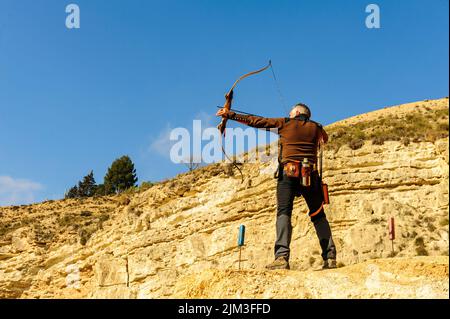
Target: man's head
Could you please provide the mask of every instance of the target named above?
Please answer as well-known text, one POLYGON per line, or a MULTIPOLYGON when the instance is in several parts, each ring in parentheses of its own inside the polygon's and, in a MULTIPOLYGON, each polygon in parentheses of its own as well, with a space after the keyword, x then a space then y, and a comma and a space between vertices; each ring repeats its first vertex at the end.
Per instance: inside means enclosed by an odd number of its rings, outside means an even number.
POLYGON ((311 116, 311 112, 309 108, 306 104, 301 103, 297 103, 292 109, 289 114, 290 118, 294 118, 299 116, 301 115, 305 116, 309 120, 311 116))

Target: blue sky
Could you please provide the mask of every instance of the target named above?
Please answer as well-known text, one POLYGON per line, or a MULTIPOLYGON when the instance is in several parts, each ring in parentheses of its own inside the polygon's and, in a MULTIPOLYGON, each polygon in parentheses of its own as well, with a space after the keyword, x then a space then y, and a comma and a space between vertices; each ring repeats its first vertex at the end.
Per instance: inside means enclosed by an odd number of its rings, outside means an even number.
MULTIPOLYGON (((381 29, 365 28, 366 8, 370 1, 349 0, 339 1, 261 1, 193 1, 48 0, 42 1, 0 0, 0 205, 19 204, 62 197, 65 190, 93 169, 98 183, 102 181, 108 167, 115 158, 128 153, 136 165, 139 181, 158 181, 184 171, 185 167, 171 163, 165 151, 167 133, 174 127, 192 127, 192 119, 201 119, 216 126, 215 106, 222 104, 224 94, 239 75, 264 65, 272 59, 283 95, 289 106, 301 101, 312 106, 314 119, 324 124, 389 105, 448 96, 448 0, 376 1, 381 10, 381 29), (81 28, 68 30, 65 25, 66 7, 71 2, 79 5, 81 12, 81 28)), ((284 110, 269 71, 243 81, 235 91, 235 106, 249 112, 271 117, 284 116, 284 110)))

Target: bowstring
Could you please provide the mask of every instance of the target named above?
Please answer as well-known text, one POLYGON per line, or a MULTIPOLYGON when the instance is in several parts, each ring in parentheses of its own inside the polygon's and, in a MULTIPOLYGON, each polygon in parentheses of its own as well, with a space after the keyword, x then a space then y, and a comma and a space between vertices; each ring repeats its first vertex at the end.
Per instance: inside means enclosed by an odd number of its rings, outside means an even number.
POLYGON ((239 172, 241 176, 241 183, 245 182, 244 181, 244 177, 243 174, 241 170, 237 164, 236 161, 231 160, 231 159, 227 154, 225 151, 224 146, 221 138, 220 140, 221 148, 223 153, 226 158, 239 172))
POLYGON ((281 90, 279 83, 275 74, 275 73, 272 62, 270 60, 270 67, 274 80, 275 84, 278 94, 280 100, 287 115, 288 112, 287 105, 281 90))
MULTIPOLYGON (((269 64, 272 74, 275 84, 278 95, 282 105, 286 113, 289 113, 287 109, 287 105, 285 101, 284 95, 283 95, 273 67, 272 61, 270 59, 269 64)), ((238 166, 235 161, 232 161, 228 155, 226 153, 223 145, 222 140, 220 140, 221 146, 222 151, 225 156, 239 172, 241 176, 241 182, 243 182, 244 176, 243 178, 243 174, 241 170, 238 166)), ((230 91, 234 90, 233 89, 239 81, 248 76, 254 74, 259 73, 268 68, 266 67, 264 68, 247 74, 239 78, 234 84, 230 91)))

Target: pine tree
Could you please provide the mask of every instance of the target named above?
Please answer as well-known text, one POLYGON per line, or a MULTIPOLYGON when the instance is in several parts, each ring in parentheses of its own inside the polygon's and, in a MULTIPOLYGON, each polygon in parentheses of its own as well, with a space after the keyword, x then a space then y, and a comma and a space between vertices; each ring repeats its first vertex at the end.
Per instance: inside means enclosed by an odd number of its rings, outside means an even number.
POLYGON ((135 186, 137 181, 136 172, 134 165, 130 158, 127 156, 122 156, 121 158, 117 159, 113 162, 106 175, 104 179, 105 192, 108 194, 118 193, 122 192, 131 187, 135 186))
POLYGON ((96 184, 94 176, 92 169, 91 172, 87 175, 83 177, 83 180, 78 183, 78 193, 79 197, 90 197, 94 195, 96 190, 96 184))
POLYGON ((78 188, 76 185, 69 189, 69 190, 65 195, 65 199, 72 198, 77 198, 78 196, 78 188))
POLYGON ((96 187, 95 193, 94 196, 102 196, 107 195, 106 188, 105 190, 105 185, 103 184, 98 184, 96 187))
POLYGON ((65 198, 73 198, 90 197, 95 195, 97 190, 97 187, 92 169, 91 171, 88 175, 84 176, 82 180, 78 182, 78 184, 69 189, 69 191, 65 194, 65 198))

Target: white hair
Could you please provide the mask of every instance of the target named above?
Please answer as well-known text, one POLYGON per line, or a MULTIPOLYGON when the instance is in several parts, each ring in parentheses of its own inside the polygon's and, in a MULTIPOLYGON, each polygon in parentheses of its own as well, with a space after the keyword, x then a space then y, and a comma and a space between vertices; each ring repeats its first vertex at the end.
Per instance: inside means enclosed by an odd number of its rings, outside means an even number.
POLYGON ((298 113, 299 114, 307 116, 309 119, 311 116, 311 112, 308 106, 302 103, 298 103, 300 104, 296 104, 291 110, 291 112, 294 111, 298 113))

